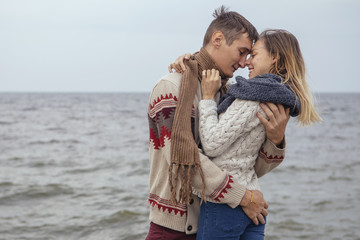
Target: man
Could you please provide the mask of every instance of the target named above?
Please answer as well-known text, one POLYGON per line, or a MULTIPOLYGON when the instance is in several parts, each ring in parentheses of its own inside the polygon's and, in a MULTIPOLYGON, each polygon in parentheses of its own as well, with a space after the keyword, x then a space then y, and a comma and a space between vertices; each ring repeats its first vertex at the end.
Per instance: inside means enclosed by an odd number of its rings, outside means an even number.
MULTIPOLYGON (((223 86, 239 67, 244 68, 246 57, 250 52, 253 41, 258 39, 258 34, 254 26, 238 13, 234 12, 227 12, 223 6, 214 13, 215 18, 209 26, 204 38, 203 48, 188 61, 187 67, 183 74, 173 73, 164 76, 155 86, 150 97, 148 112, 150 136, 149 148, 151 169, 150 174, 150 192, 148 200, 150 205, 150 229, 146 240, 159 239, 195 239, 197 230, 200 207, 199 195, 203 199, 229 205, 232 209, 240 205, 249 218, 256 224, 264 224, 268 206, 260 191, 249 192, 245 187, 233 181, 232 176, 220 169, 197 148, 200 144, 198 129, 198 118, 197 107, 201 97, 200 79, 202 70, 216 68, 222 77, 223 86)), ((272 104, 261 105, 270 120, 259 115, 260 120, 266 127, 267 139, 263 145, 255 166, 259 178, 280 164, 284 157, 284 140, 285 128, 289 117, 283 107, 272 104)), ((224 93, 224 86, 220 91, 224 93)), ((220 92, 217 97, 219 101, 220 92)))

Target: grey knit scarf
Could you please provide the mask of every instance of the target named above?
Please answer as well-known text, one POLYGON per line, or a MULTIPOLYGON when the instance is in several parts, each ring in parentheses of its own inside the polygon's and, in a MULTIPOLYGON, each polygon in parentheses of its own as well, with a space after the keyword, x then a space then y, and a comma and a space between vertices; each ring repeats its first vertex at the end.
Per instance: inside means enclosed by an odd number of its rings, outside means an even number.
POLYGON ((282 78, 277 75, 273 74, 264 74, 255 77, 251 79, 246 79, 240 76, 236 76, 236 84, 231 85, 229 89, 225 95, 220 99, 220 103, 217 110, 218 114, 224 112, 231 104, 236 98, 244 100, 249 100, 253 101, 266 102, 278 103, 282 104, 286 108, 290 108, 290 116, 296 117, 295 116, 299 115, 301 105, 299 99, 296 95, 290 88, 287 84, 282 84, 282 78))

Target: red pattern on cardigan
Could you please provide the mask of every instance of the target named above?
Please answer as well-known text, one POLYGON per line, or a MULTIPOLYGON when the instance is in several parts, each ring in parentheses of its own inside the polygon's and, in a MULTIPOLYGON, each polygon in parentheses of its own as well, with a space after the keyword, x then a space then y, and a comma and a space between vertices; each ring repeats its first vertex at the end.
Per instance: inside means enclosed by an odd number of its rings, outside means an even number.
POLYGON ((176 216, 178 214, 180 214, 182 216, 187 213, 186 206, 186 205, 180 203, 176 204, 171 203, 170 201, 159 197, 159 196, 150 193, 148 199, 149 202, 151 206, 155 207, 157 206, 159 210, 162 210, 163 212, 168 211, 168 213, 170 213, 174 212, 176 216))
POLYGON ((227 177, 223 182, 210 196, 212 198, 216 201, 220 202, 220 198, 224 198, 224 194, 226 194, 228 189, 231 189, 231 187, 230 183, 233 183, 233 177, 231 175, 227 175, 227 177))
POLYGON ((269 156, 267 152, 265 152, 264 148, 261 148, 260 153, 261 156, 265 159, 266 163, 270 163, 281 162, 283 161, 284 157, 283 155, 279 156, 275 155, 276 156, 270 155, 269 156))
POLYGON ((171 93, 164 96, 162 95, 153 101, 152 104, 149 104, 148 112, 149 122, 150 120, 149 129, 149 139, 153 144, 154 149, 158 150, 163 147, 164 147, 165 143, 165 139, 171 139, 171 122, 176 108, 177 100, 176 96, 171 93))
POLYGON ((170 141, 171 137, 171 131, 170 131, 164 126, 161 127, 161 132, 159 138, 157 135, 154 129, 150 128, 150 141, 152 141, 155 149, 159 150, 159 147, 164 147, 165 145, 165 138, 169 139, 170 141))
MULTIPOLYGON (((157 109, 159 109, 163 108, 163 102, 166 106, 167 105, 170 103, 173 107, 175 101, 176 103, 177 101, 177 97, 172 95, 172 93, 168 94, 170 95, 166 94, 165 96, 161 95, 161 96, 154 100, 152 104, 149 104, 149 108, 148 111, 151 112, 153 110, 157 111, 157 109)), ((175 105, 176 107, 176 104, 175 105)))

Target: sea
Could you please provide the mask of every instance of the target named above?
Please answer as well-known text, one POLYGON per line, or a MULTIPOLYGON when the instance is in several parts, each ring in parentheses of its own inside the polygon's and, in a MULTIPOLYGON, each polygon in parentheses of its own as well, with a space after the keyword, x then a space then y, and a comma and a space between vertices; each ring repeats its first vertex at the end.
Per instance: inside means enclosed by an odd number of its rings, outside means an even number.
MULTIPOLYGON (((148 128, 147 111, 149 93, 0 93, 0 240, 50 240, 54 239, 79 240, 110 240, 114 239, 135 240, 145 239, 149 227, 147 198, 149 190, 148 128)), ((265 240, 307 239, 312 240, 360 240, 360 93, 316 93, 316 103, 324 122, 302 129, 291 119, 286 130, 286 158, 279 167, 259 180, 265 198, 269 204, 265 240)))

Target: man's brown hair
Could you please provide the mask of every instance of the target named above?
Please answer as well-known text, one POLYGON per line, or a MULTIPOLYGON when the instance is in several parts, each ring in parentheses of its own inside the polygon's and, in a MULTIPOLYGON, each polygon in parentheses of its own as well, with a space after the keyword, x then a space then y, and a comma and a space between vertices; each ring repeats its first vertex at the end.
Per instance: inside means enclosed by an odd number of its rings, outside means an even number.
POLYGON ((212 36, 215 31, 221 31, 225 37, 227 45, 232 45, 233 41, 241 37, 242 34, 247 33, 249 34, 249 38, 254 41, 258 40, 259 35, 255 27, 244 17, 236 12, 230 11, 224 6, 219 7, 221 8, 216 9, 213 15, 215 19, 211 23, 208 28, 204 37, 203 44, 204 48, 210 41, 212 36))

